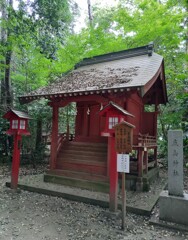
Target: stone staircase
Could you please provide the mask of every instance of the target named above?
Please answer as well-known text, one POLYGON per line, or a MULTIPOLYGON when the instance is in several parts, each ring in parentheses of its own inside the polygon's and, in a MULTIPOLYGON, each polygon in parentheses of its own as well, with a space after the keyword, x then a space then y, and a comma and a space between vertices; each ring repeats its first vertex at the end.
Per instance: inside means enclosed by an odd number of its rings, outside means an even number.
POLYGON ((70 186, 74 187, 78 187, 93 190, 91 191, 96 191, 109 192, 109 180, 107 176, 107 144, 103 143, 96 143, 74 142, 72 141, 65 144, 59 152, 56 165, 56 169, 52 170, 48 170, 44 176, 44 181, 52 182, 70 186))

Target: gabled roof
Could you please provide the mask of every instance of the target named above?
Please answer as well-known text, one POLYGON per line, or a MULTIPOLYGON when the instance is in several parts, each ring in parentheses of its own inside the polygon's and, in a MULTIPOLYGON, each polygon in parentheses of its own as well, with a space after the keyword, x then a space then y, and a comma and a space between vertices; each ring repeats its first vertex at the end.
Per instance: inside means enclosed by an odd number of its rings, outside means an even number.
POLYGON ((127 126, 131 128, 135 128, 136 127, 132 124, 125 121, 121 121, 120 123, 116 124, 113 128, 115 129, 121 125, 127 126))
MULTIPOLYGON (((160 75, 163 77, 162 81, 165 81, 164 76, 163 57, 153 52, 153 44, 149 44, 149 45, 127 50, 107 54, 85 59, 76 65, 74 70, 68 73, 58 80, 48 86, 44 87, 20 97, 19 96, 20 103, 26 103, 43 97, 49 99, 58 98, 62 98, 79 95, 98 94, 108 92, 115 92, 127 90, 134 88, 139 89, 143 97, 160 75)), ((166 93, 166 86, 164 83, 161 87, 165 88, 163 92, 163 103, 167 100, 166 93)))
POLYGON ((27 119, 31 119, 28 114, 24 112, 11 109, 3 116, 3 118, 10 119, 10 118, 12 115, 13 114, 20 118, 27 119))
POLYGON ((125 110, 117 104, 113 103, 115 102, 110 101, 109 104, 108 104, 101 110, 100 110, 99 114, 102 115, 103 115, 111 108, 113 108, 117 110, 123 114, 124 115, 130 116, 133 117, 135 116, 133 115, 127 111, 125 110))

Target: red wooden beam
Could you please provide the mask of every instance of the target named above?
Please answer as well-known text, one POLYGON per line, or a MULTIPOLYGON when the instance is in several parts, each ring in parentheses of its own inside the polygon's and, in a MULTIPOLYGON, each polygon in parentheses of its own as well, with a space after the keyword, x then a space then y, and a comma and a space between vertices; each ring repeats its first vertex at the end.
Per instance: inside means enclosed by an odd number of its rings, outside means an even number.
POLYGON ((55 169, 56 163, 57 154, 58 140, 58 108, 57 106, 53 106, 53 110, 52 123, 52 131, 51 144, 51 148, 50 165, 50 170, 55 169))
POLYGON ((89 95, 83 96, 84 95, 80 96, 77 96, 67 97, 62 100, 58 101, 56 100, 58 99, 54 98, 55 101, 54 102, 52 98, 52 102, 49 102, 49 105, 52 106, 64 107, 70 103, 72 102, 89 101, 94 101, 100 103, 106 104, 108 103, 108 99, 105 98, 105 97, 97 95, 89 95))
POLYGON ((118 201, 118 180, 117 163, 117 155, 115 149, 115 137, 113 136, 108 138, 108 148, 110 148, 108 152, 109 153, 108 157, 108 161, 110 164, 109 168, 110 178, 110 190, 109 195, 110 201, 109 205, 110 211, 115 212, 117 211, 118 201))

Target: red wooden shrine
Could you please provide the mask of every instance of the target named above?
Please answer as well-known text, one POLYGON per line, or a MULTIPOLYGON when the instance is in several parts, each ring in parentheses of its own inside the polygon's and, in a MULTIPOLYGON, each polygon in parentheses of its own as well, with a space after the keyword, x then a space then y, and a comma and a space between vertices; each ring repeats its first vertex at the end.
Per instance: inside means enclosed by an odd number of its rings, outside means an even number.
MULTIPOLYGON (((163 57, 153 52, 153 43, 148 45, 132 49, 107 54, 85 59, 76 65, 74 70, 65 75, 57 81, 48 86, 22 96, 19 99, 21 103, 27 103, 42 98, 48 99, 53 112, 52 126, 50 166, 44 177, 45 181, 55 181, 67 184, 100 191, 106 191, 115 196, 117 190, 117 182, 110 182, 110 174, 115 174, 115 180, 117 175, 114 163, 116 161, 115 142, 113 135, 113 126, 123 120, 136 127, 133 130, 133 150, 131 156, 131 171, 126 181, 128 184, 130 176, 130 187, 139 190, 146 188, 147 178, 149 178, 148 171, 152 171, 156 172, 157 162, 157 145, 156 141, 157 133, 157 118, 159 105, 167 103, 167 98, 163 57), (66 136, 69 132, 60 135, 58 128, 59 123, 58 116, 59 109, 64 107, 71 103, 76 103, 76 110, 74 139, 68 142, 69 138, 66 136), (147 106, 152 106, 152 111, 147 111, 147 106)), ((115 197, 111 205, 111 209, 115 210, 117 205, 115 197)))
POLYGON ((20 161, 20 155, 21 143, 22 135, 30 135, 30 133, 28 130, 28 119, 30 119, 30 118, 27 113, 19 111, 14 110, 10 110, 2 117, 10 121, 10 128, 5 132, 9 135, 13 135, 14 137, 14 141, 13 158, 12 162, 11 179, 11 188, 16 189, 18 184, 19 169, 20 161))

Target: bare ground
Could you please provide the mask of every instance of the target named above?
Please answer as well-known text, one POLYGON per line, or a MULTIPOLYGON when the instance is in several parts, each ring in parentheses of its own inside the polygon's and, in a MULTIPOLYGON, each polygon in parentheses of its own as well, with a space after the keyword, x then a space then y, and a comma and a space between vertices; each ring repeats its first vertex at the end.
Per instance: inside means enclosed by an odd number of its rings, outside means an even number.
MULTIPOLYGON (((44 240, 88 240, 92 239, 97 240, 121 240, 125 239, 136 240, 153 240, 157 239, 180 240, 188 240, 188 233, 170 230, 150 225, 149 224, 149 218, 132 214, 127 214, 126 221, 126 231, 121 231, 121 218, 109 217, 108 210, 98 207, 70 201, 61 198, 42 195, 25 191, 15 192, 5 187, 5 183, 10 175, 10 169, 5 165, 0 167, 0 240, 44 240)), ((40 173, 44 171, 45 166, 43 165, 34 170, 31 166, 26 166, 21 168, 20 175, 27 175, 40 173)), ((185 189, 188 189, 188 174, 185 170, 185 189)))

